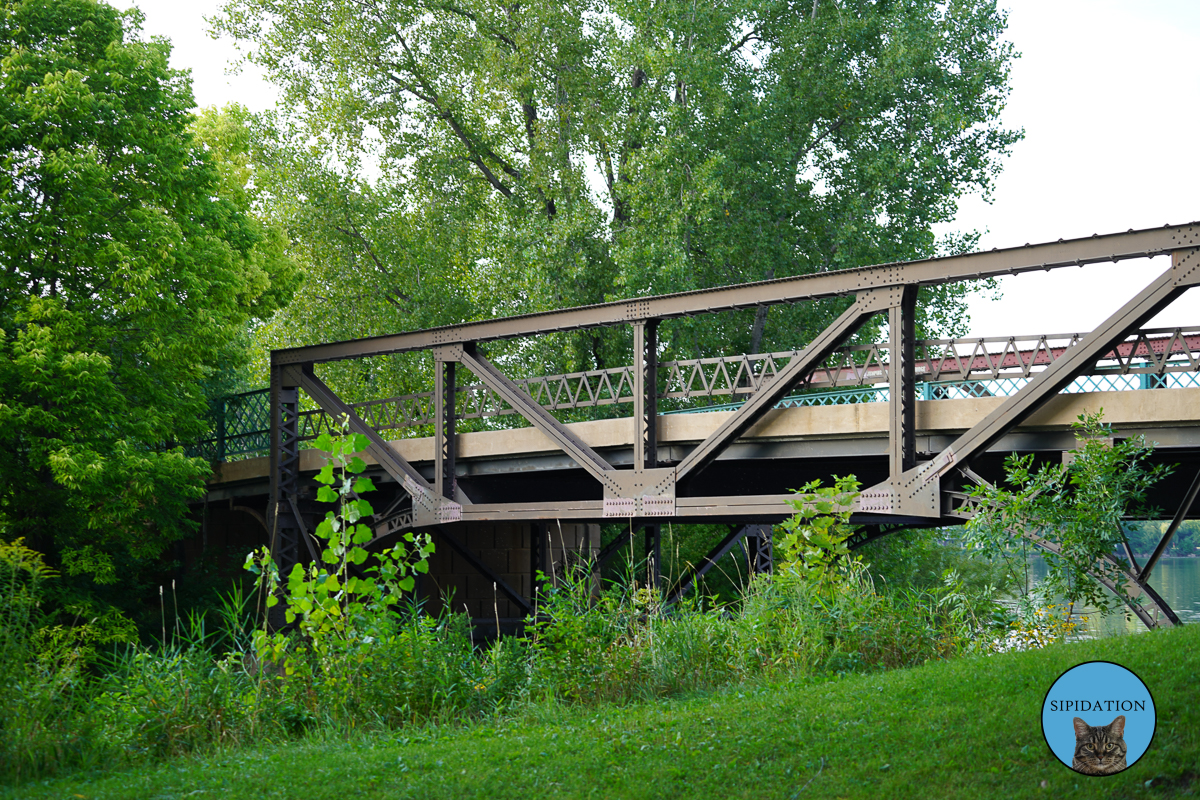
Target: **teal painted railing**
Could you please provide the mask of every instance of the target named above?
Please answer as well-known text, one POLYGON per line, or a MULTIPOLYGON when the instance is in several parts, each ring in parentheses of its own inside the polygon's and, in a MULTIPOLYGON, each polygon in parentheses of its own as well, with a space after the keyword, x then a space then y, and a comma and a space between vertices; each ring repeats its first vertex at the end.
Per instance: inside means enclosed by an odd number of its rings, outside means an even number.
MULTIPOLYGON (((187 450, 190 455, 203 457, 211 461, 224 461, 268 455, 270 442, 269 389, 262 389, 221 398, 213 404, 210 416, 212 435, 187 450)), ((1165 374, 1091 375, 1079 377, 1064 389, 1064 393, 1200 387, 1200 374, 1192 372, 1174 372, 1165 374)), ((916 387, 917 399, 926 400, 1013 395, 1031 379, 1025 378, 945 382, 919 382, 916 387)), ((889 391, 885 385, 803 393, 789 396, 778 403, 776 408, 793 408, 889 401, 889 391)), ((666 414, 706 413, 738 409, 742 402, 708 405, 699 405, 662 412, 666 414)))

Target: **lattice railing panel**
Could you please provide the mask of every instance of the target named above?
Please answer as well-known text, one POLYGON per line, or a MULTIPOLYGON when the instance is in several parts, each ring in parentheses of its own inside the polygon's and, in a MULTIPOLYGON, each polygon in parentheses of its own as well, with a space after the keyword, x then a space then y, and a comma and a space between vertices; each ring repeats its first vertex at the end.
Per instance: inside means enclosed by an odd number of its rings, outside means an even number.
MULTIPOLYGON (((915 349, 918 395, 922 400, 1013 395, 1034 375, 1083 340, 1081 333, 1016 337, 980 337, 916 342, 915 349)), ((1163 328, 1138 331, 1096 362, 1088 374, 1076 380, 1063 392, 1077 392, 1200 386, 1200 328, 1163 328)), ((658 398, 683 407, 666 413, 730 410, 771 382, 799 351, 770 353, 660 362, 658 398), (707 400, 709 405, 686 407, 696 400, 707 400), (712 405, 713 398, 728 398, 730 402, 712 405)), ((798 388, 801 393, 782 400, 780 408, 887 401, 890 359, 886 342, 837 348, 798 388)), ((514 381, 546 410, 557 411, 634 403, 632 366, 519 379, 514 381)), ((214 412, 215 436, 199 443, 188 452, 215 460, 265 454, 269 446, 269 392, 265 390, 225 398, 223 409, 214 412)), ((414 429, 434 424, 434 403, 431 391, 352 404, 357 414, 376 430, 414 429)), ((456 388, 456 416, 460 419, 482 419, 518 413, 495 393, 480 383, 456 388)), ((330 430, 331 420, 318 409, 299 413, 298 432, 300 441, 309 441, 330 430)))

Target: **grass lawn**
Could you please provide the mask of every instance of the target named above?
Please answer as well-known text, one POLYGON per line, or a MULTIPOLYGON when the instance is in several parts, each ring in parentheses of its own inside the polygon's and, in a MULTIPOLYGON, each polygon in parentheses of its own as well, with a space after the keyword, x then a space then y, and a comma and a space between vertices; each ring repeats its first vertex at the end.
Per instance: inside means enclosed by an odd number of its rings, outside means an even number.
POLYGON ((739 687, 682 700, 625 707, 580 708, 543 704, 506 720, 329 741, 315 741, 180 760, 163 765, 35 783, 0 792, 3 797, 104 798, 503 798, 507 797, 710 798, 1175 797, 1200 795, 1200 625, 1175 630, 1053 647, 1041 651, 937 663, 918 668, 816 683, 795 682, 739 687), (1042 700, 1051 683, 1068 667, 1089 660, 1111 660, 1133 669, 1149 685, 1158 709, 1158 730, 1150 749, 1136 765, 1116 777, 1091 778, 1073 773, 1054 758, 1043 739, 1039 723, 1042 700))

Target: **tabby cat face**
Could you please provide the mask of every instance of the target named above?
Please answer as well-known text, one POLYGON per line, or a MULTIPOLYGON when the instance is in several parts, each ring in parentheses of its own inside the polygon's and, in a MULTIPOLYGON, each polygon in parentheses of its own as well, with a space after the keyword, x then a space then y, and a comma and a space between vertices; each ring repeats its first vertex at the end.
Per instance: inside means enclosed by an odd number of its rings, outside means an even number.
POLYGON ((1075 717, 1073 721, 1076 735, 1076 746, 1072 767, 1083 774, 1096 775, 1114 774, 1126 768, 1126 746, 1123 737, 1126 716, 1121 715, 1106 726, 1089 726, 1082 718, 1075 717))

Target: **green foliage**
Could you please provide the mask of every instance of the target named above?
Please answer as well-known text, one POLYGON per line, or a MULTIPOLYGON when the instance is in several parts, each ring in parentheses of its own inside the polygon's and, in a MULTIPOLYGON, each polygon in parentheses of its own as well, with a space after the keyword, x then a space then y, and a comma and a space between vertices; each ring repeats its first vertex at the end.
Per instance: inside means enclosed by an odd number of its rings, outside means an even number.
MULTIPOLYGON (((307 275, 296 302, 257 333, 265 347, 309 343, 545 309, 914 258, 971 248, 974 234, 937 240, 933 226, 953 220, 959 196, 987 192, 1004 156, 1021 135, 1000 125, 1014 49, 1002 40, 1006 19, 991 0, 892 3, 846 0, 799 9, 775 0, 748 0, 697 10, 692 3, 532 2, 509 8, 478 2, 432 5, 393 0, 334 7, 316 1, 229 0, 215 26, 246 45, 248 56, 283 90, 285 112, 257 120, 261 197, 292 234, 307 275), (361 311, 352 318, 335 312, 349 302, 361 311)), ((835 300, 665 322, 660 332, 665 359, 800 347, 846 305, 835 300)), ((549 337, 536 343, 493 344, 490 354, 515 372, 609 367, 628 359, 627 331, 597 330, 549 337)), ((347 396, 407 390, 431 365, 403 358, 403 370, 363 362, 327 365, 328 376, 347 396)), ((920 328, 949 334, 963 329, 966 283, 922 291, 920 328)))
MULTIPOLYGON (((598 594, 587 571, 557 581, 539 594, 539 613, 530 630, 526 695, 579 703, 620 702, 670 696, 776 675, 818 675, 886 669, 969 653, 1000 650, 1009 617, 999 613, 992 585, 969 584, 954 570, 946 569, 936 582, 920 589, 902 586, 880 591, 860 561, 824 553, 809 555, 825 564, 824 569, 790 567, 770 577, 751 580, 736 603, 720 606, 690 599, 668 609, 654 593, 633 584, 618 583, 598 594)), ((825 514, 808 515, 807 520, 842 514, 841 504, 854 502, 852 478, 818 495, 816 486, 806 487, 819 503, 831 503, 825 514)), ((808 525, 808 534, 823 532, 836 542, 829 550, 845 543, 837 524, 808 525)), ((816 535, 805 538, 805 524, 798 526, 797 540, 813 550, 816 535)))
POLYGON ((295 565, 281 588, 268 550, 248 555, 245 567, 256 574, 258 586, 265 592, 268 609, 284 602, 286 624, 296 623, 301 639, 265 627, 256 633, 255 648, 260 661, 283 664, 288 675, 315 665, 328 679, 351 661, 355 670, 370 668, 376 659, 373 644, 389 627, 392 610, 413 587, 415 574, 427 572, 433 545, 428 534, 405 533, 400 544, 373 555, 365 547, 374 539, 373 529, 362 521, 375 513, 369 502, 358 496, 375 488, 371 480, 362 475, 367 465, 356 453, 365 451, 370 443, 366 436, 348 433, 349 419, 343 416, 339 435, 321 434, 314 445, 326 454, 326 462, 314 479, 322 485, 317 494, 318 501, 337 504, 314 531, 321 552, 318 562, 295 565))
POLYGON ((545 703, 515 714, 465 724, 350 736, 316 736, 284 746, 268 745, 136 769, 112 769, 17 787, 5 796, 27 800, 58 800, 80 794, 90 798, 159 797, 177 795, 251 797, 268 791, 309 800, 410 797, 449 800, 466 797, 586 797, 591 793, 631 800, 672 797, 706 800, 803 797, 865 799, 924 797, 1094 800, 1098 797, 1193 797, 1196 766, 1200 759, 1200 705, 1195 702, 1195 675, 1200 672, 1200 626, 1185 627, 980 659, 960 659, 901 670, 824 681, 796 680, 763 681, 666 702, 588 708, 545 703), (1086 781, 1060 763, 1046 745, 1037 722, 1047 686, 1072 665, 1099 660, 1125 664, 1153 688, 1159 723, 1150 751, 1129 770, 1101 781, 1086 781))
POLYGON ((1006 559, 989 557, 964 542, 965 531, 961 528, 923 528, 892 532, 866 543, 855 550, 855 554, 866 564, 873 579, 887 586, 896 588, 907 587, 919 590, 929 589, 942 584, 947 571, 954 571, 973 590, 983 591, 992 586, 1004 593, 1014 592, 1024 584, 1023 574, 1013 574, 1006 559))
POLYGON ((795 575, 812 582, 829 591, 841 581, 852 558, 845 541, 858 529, 849 523, 860 485, 854 475, 842 477, 835 476, 834 487, 821 487, 819 478, 804 485, 787 501, 797 512, 781 523, 782 534, 774 539, 778 554, 778 573, 795 575))
POLYGON ((1049 463, 1034 468, 1033 455, 1012 455, 1005 461, 1007 488, 1000 486, 975 487, 971 494, 982 502, 978 514, 967 524, 968 541, 986 554, 998 557, 1024 556, 1021 536, 1033 536, 1051 546, 1043 554, 1050 569, 1042 587, 1049 596, 1060 596, 1073 604, 1088 604, 1110 612, 1130 597, 1118 565, 1105 560, 1126 542, 1122 521, 1126 516, 1149 514, 1144 507, 1147 490, 1170 470, 1168 466, 1148 464, 1154 446, 1139 436, 1116 441, 1116 431, 1102 420, 1102 412, 1081 415, 1074 424, 1078 444, 1068 464, 1049 463), (1116 585, 1122 596, 1113 598, 1091 574, 1106 577, 1116 585))
POLYGON ((107 601, 135 614, 139 587, 168 544, 192 531, 187 503, 200 495, 209 466, 163 444, 194 439, 200 433, 208 396, 228 366, 246 361, 244 328, 253 317, 270 315, 285 298, 292 269, 277 240, 251 218, 237 188, 243 177, 227 171, 220 147, 206 149, 191 132, 193 102, 186 74, 168 68, 169 47, 164 41, 139 38, 140 15, 90 0, 5 0, 0 12, 0 538, 22 537, 63 574, 54 603, 107 601))
POLYGON ((1043 647, 1078 633, 1086 619, 1073 614, 1069 608, 1052 602, 1038 588, 1030 589, 1026 557, 1012 559, 992 556, 964 541, 962 528, 910 530, 892 533, 869 542, 856 550, 873 581, 899 592, 938 595, 942 602, 953 602, 961 619, 971 619, 985 635, 976 642, 976 649, 1000 652, 1043 647))
POLYGON ((736 605, 716 606, 690 601, 667 609, 656 594, 630 584, 597 594, 587 568, 559 577, 539 597, 539 616, 528 621, 528 637, 500 639, 481 649, 472 645, 469 620, 462 614, 431 617, 408 605, 386 606, 378 616, 359 611, 356 630, 311 624, 309 635, 258 636, 259 650, 239 651, 247 636, 238 598, 230 598, 224 651, 216 649, 218 638, 193 619, 163 648, 130 647, 114 654, 99 679, 79 676, 69 695, 60 689, 45 694, 55 726, 44 727, 38 745, 41 761, 27 757, 17 774, 28 777, 91 764, 137 763, 324 732, 391 728, 489 715, 499 720, 547 699, 590 707, 683 695, 718 687, 783 677, 814 683, 834 674, 876 671, 991 649, 995 632, 981 622, 961 580, 953 575, 929 590, 878 591, 862 565, 852 562, 835 588, 792 574, 753 582, 736 605), (69 741, 75 755, 67 758, 52 748, 69 741))
POLYGON ((303 641, 290 640, 285 651, 291 668, 278 670, 264 660, 234 656, 218 659, 203 649, 135 653, 122 663, 97 705, 109 737, 128 758, 155 758, 255 736, 286 737, 308 730, 343 730, 349 727, 395 727, 425 720, 446 720, 513 710, 549 698, 573 704, 620 703, 673 696, 773 676, 810 676, 878 670, 989 649, 993 632, 978 620, 956 575, 929 591, 878 592, 860 565, 854 565, 832 593, 802 578, 755 581, 735 606, 705 606, 692 602, 668 609, 646 588, 618 587, 598 595, 585 569, 558 578, 539 597, 539 617, 529 621, 529 638, 504 638, 479 651, 472 647, 465 615, 427 617, 406 606, 380 620, 370 641, 362 637, 351 646, 327 649, 325 659, 303 641))
MULTIPOLYGON (((714 545, 730 532, 730 526, 719 524, 671 524, 661 527, 661 574, 666 586, 672 586, 707 555, 714 545)), ((649 563, 645 556, 644 536, 639 533, 629 536, 629 524, 601 525, 602 549, 619 536, 626 536, 629 542, 610 558, 598 575, 603 585, 646 586, 649 582, 649 563)), ((705 597, 705 602, 718 605, 738 602, 749 576, 749 564, 742 548, 734 547, 695 583, 694 590, 705 597)))
POLYGON ((88 669, 95 664, 98 645, 132 641, 136 635, 129 623, 112 609, 106 609, 91 617, 89 609, 76 606, 68 610, 84 616, 71 625, 58 625, 42 608, 50 582, 58 576, 45 562, 43 555, 27 547, 20 540, 10 543, 0 542, 0 706, 6 710, 0 718, 0 774, 26 778, 53 767, 76 763, 75 751, 93 735, 90 720, 76 718, 77 709, 86 706, 88 669))
MULTIPOLYGON (((1154 551, 1169 526, 1170 521, 1146 521, 1142 522, 1124 522, 1123 527, 1135 554, 1147 556, 1154 551)), ((1190 521, 1182 523, 1164 552, 1167 557, 1177 557, 1200 556, 1200 522, 1190 521)))

